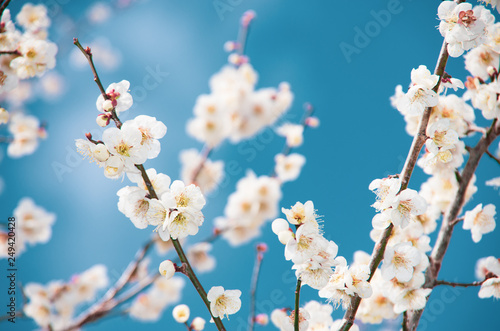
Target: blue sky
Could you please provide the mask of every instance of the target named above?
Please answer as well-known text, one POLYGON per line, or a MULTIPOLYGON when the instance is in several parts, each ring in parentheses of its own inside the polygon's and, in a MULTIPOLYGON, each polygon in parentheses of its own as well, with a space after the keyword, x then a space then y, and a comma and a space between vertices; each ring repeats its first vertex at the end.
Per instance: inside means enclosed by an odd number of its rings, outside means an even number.
MULTIPOLYGON (((106 179, 99 168, 75 157, 74 141, 86 132, 97 132, 95 102, 99 92, 88 68, 78 69, 69 61, 73 37, 78 37, 84 46, 102 35, 121 53, 121 65, 115 70, 99 70, 104 85, 128 79, 132 89, 143 86, 145 77, 155 70, 166 74, 159 77, 157 87, 145 90, 144 98, 136 88, 135 103, 127 116, 150 115, 164 122, 168 128, 159 157, 146 163, 174 179, 179 178, 179 151, 202 145, 185 134, 185 123, 191 116, 196 96, 208 92, 208 79, 225 64, 227 56, 222 47, 225 41, 236 38, 239 18, 247 9, 254 9, 258 15, 250 30, 247 53, 259 76, 258 87, 276 86, 284 80, 290 83, 295 99, 289 119, 300 120, 303 102, 312 103, 321 122, 319 129, 307 131, 304 145, 297 150, 306 156, 307 162, 299 180, 284 185, 281 207, 288 207, 299 201, 313 200, 322 218, 326 237, 339 245, 339 254, 351 261, 353 252, 359 249, 371 252, 374 243, 368 238, 374 209, 370 207, 376 197, 367 189, 371 180, 401 172, 412 139, 405 133, 403 117, 390 106, 389 99, 398 84, 409 85, 411 69, 423 64, 433 69, 443 40, 437 29, 437 2, 399 1, 349 1, 337 2, 265 0, 220 1, 233 4, 218 10, 213 1, 137 1, 128 9, 116 11, 107 22, 97 26, 89 26, 82 17, 91 2, 51 2, 53 26, 50 37, 59 47, 56 70, 65 78, 66 92, 60 99, 52 101, 35 100, 25 105, 27 111, 48 122, 48 137, 34 154, 20 159, 3 158, 0 167, 5 186, 1 199, 0 218, 7 219, 21 198, 27 195, 46 209, 57 214, 51 242, 28 249, 19 260, 18 280, 24 284, 31 282, 45 283, 55 279, 65 280, 97 263, 108 265, 110 275, 119 274, 150 235, 150 230, 138 230, 116 208, 116 191, 128 183, 106 179), (382 10, 393 12, 388 16, 376 15, 382 10), (67 18, 77 22, 69 29, 67 18), (59 165, 66 166, 64 174, 57 170, 59 165)), ((257 299, 257 312, 269 312, 273 309, 292 305, 295 282, 290 262, 285 261, 282 247, 268 223, 258 241, 233 249, 221 239, 213 246, 219 264, 215 271, 199 277, 206 289, 218 285, 243 291, 242 309, 226 323, 228 330, 242 330, 248 311, 248 294, 256 242, 266 242, 270 248, 265 257, 257 299)), ((422 330, 489 328, 500 323, 498 301, 478 299, 476 288, 451 290, 436 288, 430 300, 430 308, 424 313, 422 330)), ((213 153, 212 159, 234 160, 240 170, 227 175, 228 181, 209 200, 205 209, 206 223, 191 243, 210 234, 211 220, 223 213, 226 198, 235 188, 235 184, 250 167, 261 176, 273 169, 273 156, 281 150, 284 140, 278 136, 264 143, 258 138, 235 145, 225 143, 213 153), (240 151, 255 148, 256 158, 240 151)), ((457 226, 440 275, 442 279, 466 282, 474 281, 474 267, 478 258, 492 255, 500 256, 500 235, 498 231, 485 235, 478 245, 472 242, 470 233, 457 226)), ((181 325, 173 324, 170 306, 158 323, 142 323, 126 318, 113 318, 88 326, 88 330, 155 330, 159 329, 184 330, 181 325)), ((500 205, 499 192, 482 184, 500 173, 498 164, 485 157, 479 165, 477 177, 478 191, 466 209, 471 209, 479 203, 500 205)), ((190 305, 192 316, 208 317, 206 310, 191 285, 187 283, 182 302, 190 305)), ((463 58, 450 59, 446 72, 463 80, 466 76, 463 58)), ((409 186, 418 190, 427 177, 417 168, 409 186)), ((315 290, 303 288, 302 303, 318 298, 315 290)), ((33 329, 33 322, 19 320, 15 330, 33 329)), ((13 1, 10 8, 16 14, 24 1, 13 1)), ((344 312, 337 310, 333 317, 340 318, 344 312)), ((162 259, 153 254, 153 265, 162 259)), ((7 287, 2 276, 0 291, 7 287)), ((271 324, 261 330, 274 330, 271 324)), ((472 145, 477 137, 465 142, 472 145)))

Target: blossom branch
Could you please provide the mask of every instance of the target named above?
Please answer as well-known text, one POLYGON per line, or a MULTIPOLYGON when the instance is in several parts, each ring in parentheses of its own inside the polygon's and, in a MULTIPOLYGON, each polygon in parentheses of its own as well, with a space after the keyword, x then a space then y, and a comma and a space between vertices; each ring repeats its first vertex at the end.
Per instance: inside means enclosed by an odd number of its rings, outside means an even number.
MULTIPOLYGON (((105 100, 109 99, 109 96, 107 95, 98 75, 93 61, 92 54, 90 47, 83 48, 78 39, 79 38, 74 38, 73 41, 74 45, 76 45, 86 58, 90 66, 94 76, 94 80, 98 86, 102 95, 105 100)), ((111 117, 115 123, 118 128, 121 128, 122 122, 118 118, 114 106, 110 111, 112 116, 111 117)))
POLYGON ((115 298, 120 291, 128 284, 133 276, 136 272, 140 264, 143 260, 154 241, 150 240, 137 252, 134 261, 132 261, 116 282, 114 286, 108 290, 101 300, 94 304, 79 317, 74 324, 67 328, 66 330, 72 330, 81 328, 84 325, 88 323, 93 322, 109 314, 111 310, 115 308, 120 302, 116 301, 115 298))
POLYGON ((299 301, 300 297, 301 281, 300 276, 297 281, 297 284, 295 292, 295 299, 294 318, 294 331, 299 331, 299 301))
MULTIPOLYGON (((426 131, 432 109, 431 107, 427 107, 424 111, 419 123, 418 133, 415 135, 403 168, 401 175, 401 185, 400 192, 407 188, 413 171, 423 146, 427 138, 426 131)), ((370 281, 383 258, 388 241, 392 233, 393 226, 392 222, 384 232, 375 246, 372 255, 370 263, 370 276, 368 281, 370 281)), ((442 45, 439 57, 435 69, 434 74, 440 77, 433 91, 437 93, 443 76, 448 58, 447 43, 444 41, 442 45)), ((351 302, 351 304, 344 316, 345 321, 340 330, 344 331, 348 331, 354 322, 357 311, 361 302, 361 298, 356 294, 351 302)))
POLYGON ((436 280, 434 284, 434 287, 441 285, 446 285, 454 287, 471 287, 480 286, 489 278, 487 278, 482 281, 478 281, 470 283, 461 283, 451 282, 440 280, 436 280))
MULTIPOLYGON (((470 150, 469 158, 461 174, 461 181, 452 203, 449 208, 443 219, 442 225, 430 257, 430 264, 426 272, 424 288, 433 288, 436 284, 437 278, 442 265, 443 259, 451 240, 454 227, 457 223, 456 220, 465 203, 465 197, 467 189, 482 156, 491 144, 500 134, 500 124, 496 118, 493 122, 486 135, 481 138, 475 147, 470 150)), ((423 313, 424 309, 412 312, 410 322, 411 330, 416 330, 420 319, 423 313)))
POLYGON ((249 327, 248 331, 253 331, 255 322, 255 308, 256 294, 259 277, 261 266, 263 260, 264 252, 259 247, 264 244, 259 244, 257 247, 257 254, 252 276, 250 296, 250 304, 249 327))
POLYGON ((11 51, 0 51, 0 55, 21 55, 19 51, 15 50, 11 51))

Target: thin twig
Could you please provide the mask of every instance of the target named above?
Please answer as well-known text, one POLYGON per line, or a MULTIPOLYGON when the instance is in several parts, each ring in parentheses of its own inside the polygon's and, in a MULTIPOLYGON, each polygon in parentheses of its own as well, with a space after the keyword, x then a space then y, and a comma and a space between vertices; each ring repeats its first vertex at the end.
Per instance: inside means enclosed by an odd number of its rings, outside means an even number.
POLYGON ((491 153, 487 150, 485 152, 488 156, 494 160, 500 165, 500 158, 498 158, 491 153))
POLYGON ((297 280, 297 284, 295 294, 295 299, 294 318, 294 331, 299 331, 299 305, 300 297, 301 281, 300 276, 297 280))
POLYGON ((402 331, 408 331, 408 315, 406 310, 403 314, 402 329, 402 331))
MULTIPOLYGON (((91 50, 88 46, 84 49, 77 38, 74 38, 73 41, 74 45, 76 45, 86 58, 90 66, 94 76, 94 80, 98 86, 100 90, 101 94, 106 101, 110 97, 107 95, 98 75, 97 71, 94 64, 91 50)), ((111 113, 111 117, 115 123, 116 127, 121 129, 122 123, 118 117, 116 113, 115 107, 113 107, 110 112, 111 113)))
POLYGON ((11 51, 0 51, 0 55, 21 55, 21 54, 18 50, 15 50, 11 51))
POLYGON ((2 16, 4 11, 7 7, 9 4, 11 0, 7 0, 1 5, 0 10, 0 17, 2 16))
MULTIPOLYGON (((431 107, 425 109, 421 119, 420 119, 418 132, 414 138, 404 165, 401 175, 401 185, 400 192, 407 188, 414 168, 426 139, 426 131, 432 109, 431 107)), ((379 265, 383 257, 387 243, 392 233, 393 224, 391 223, 374 247, 370 263, 370 281, 379 265)), ((440 78, 433 89, 437 94, 443 76, 448 58, 447 44, 444 40, 434 73, 440 78)), ((348 310, 346 312, 344 316, 345 321, 340 330, 347 331, 350 329, 354 322, 357 311, 361 302, 361 298, 357 295, 355 295, 348 310)))
POLYGON ((256 294, 261 266, 263 259, 263 252, 257 248, 257 253, 253 271, 252 275, 250 295, 250 303, 249 326, 249 331, 253 331, 255 323, 255 310, 256 294))
POLYGON ((435 281, 434 286, 435 287, 441 285, 446 285, 454 287, 470 287, 481 286, 487 279, 482 280, 484 281, 478 281, 471 283, 463 283, 451 282, 440 280, 435 281))

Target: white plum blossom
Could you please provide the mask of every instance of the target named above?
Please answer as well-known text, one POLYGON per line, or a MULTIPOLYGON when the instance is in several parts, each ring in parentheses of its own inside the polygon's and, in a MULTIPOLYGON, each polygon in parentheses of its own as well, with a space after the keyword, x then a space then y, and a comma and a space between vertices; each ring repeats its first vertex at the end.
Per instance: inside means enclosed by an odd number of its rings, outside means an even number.
POLYGON ((425 213, 427 208, 427 204, 424 198, 419 195, 417 191, 410 189, 405 189, 398 194, 394 200, 392 204, 391 215, 391 221, 395 226, 399 226, 402 228, 406 227, 411 219, 411 216, 417 216, 425 213))
POLYGON ((463 229, 467 230, 471 230, 472 238, 475 243, 479 242, 484 234, 491 232, 495 229, 496 225, 495 221, 496 209, 495 205, 489 204, 483 207, 483 205, 479 204, 471 211, 466 211, 463 224, 463 229))
POLYGON ((407 242, 401 243, 394 246, 387 246, 384 255, 383 266, 382 264, 381 270, 383 279, 388 281, 394 278, 401 282, 408 282, 412 277, 414 269, 421 261, 421 255, 417 248, 413 247, 411 243, 407 242))
POLYGON ((358 264, 360 265, 354 265, 349 268, 344 277, 347 288, 346 293, 350 295, 356 294, 363 298, 368 298, 372 295, 373 291, 371 286, 369 282, 367 281, 370 275, 369 265, 358 264))
POLYGON ((141 132, 142 136, 141 144, 147 151, 147 159, 157 158, 161 148, 160 143, 158 139, 163 138, 167 131, 167 127, 160 121, 156 120, 156 118, 144 115, 140 115, 132 120, 127 121, 122 125, 122 130, 124 126, 128 127, 129 125, 137 128, 141 132))
POLYGON ((481 281, 485 279, 488 275, 489 274, 493 274, 499 277, 500 277, 500 260, 494 257, 494 256, 490 256, 488 257, 479 259, 476 264, 475 270, 476 276, 477 279, 481 281))
POLYGON ((473 76, 478 77, 485 81, 489 79, 490 75, 488 71, 490 67, 496 68, 497 72, 499 68, 499 53, 493 50, 489 47, 485 45, 482 45, 478 47, 471 50, 464 56, 465 60, 465 67, 473 76))
POLYGON ((50 19, 47 15, 47 8, 43 5, 34 5, 30 3, 26 3, 16 17, 17 23, 27 30, 36 31, 42 29, 47 29, 50 25, 50 19))
POLYGON ((479 298, 486 298, 493 297, 497 299, 500 299, 500 277, 495 277, 493 278, 487 279, 481 286, 481 287, 478 293, 479 298))
POLYGON ((241 291, 239 290, 226 290, 221 286, 213 286, 207 294, 207 298, 210 303, 210 309, 214 317, 219 317, 222 319, 239 311, 241 307, 241 299, 240 301, 241 291))
POLYGON ((401 291, 399 295, 396 298, 394 308, 394 313, 400 314, 408 310, 419 310, 424 308, 426 304, 426 297, 430 295, 432 289, 426 288, 409 288, 401 291))
POLYGON ((51 237, 52 233, 52 226, 56 218, 55 214, 48 212, 43 208, 35 204, 31 198, 25 197, 20 200, 16 208, 14 209, 13 214, 16 220, 16 254, 20 254, 24 251, 26 243, 33 245, 40 243, 47 243, 51 237))
POLYGON ((102 139, 108 149, 113 155, 118 156, 122 159, 127 170, 131 171, 135 169, 135 164, 142 164, 147 160, 148 154, 148 150, 142 146, 142 133, 135 125, 124 123, 121 129, 115 128, 108 128, 103 132, 102 139))
POLYGON ((303 134, 304 128, 302 125, 289 123, 285 123, 276 129, 276 133, 281 136, 285 137, 287 146, 292 147, 299 147, 303 142, 303 134))
POLYGON ((200 273, 208 272, 214 270, 216 263, 216 259, 208 253, 212 250, 212 244, 205 242, 200 242, 189 247, 187 251, 187 257, 189 260, 192 267, 200 273))
POLYGON ((329 331, 332 324, 333 324, 333 320, 331 316, 333 311, 333 307, 328 304, 322 304, 318 302, 313 300, 305 304, 303 308, 305 310, 309 313, 308 324, 308 331, 329 331))
POLYGON ((138 187, 126 186, 118 191, 117 194, 119 198, 118 206, 119 211, 123 213, 127 217, 131 220, 135 227, 142 229, 146 228, 150 224, 154 224, 148 216, 148 211, 150 207, 150 200, 147 196, 148 192, 138 187))
POLYGON ((382 211, 390 207, 391 207, 392 203, 400 189, 401 184, 399 179, 395 178, 386 178, 382 179, 376 179, 371 182, 368 188, 377 195, 377 200, 372 206, 379 211, 382 211))
POLYGON ((457 57, 463 54, 463 52, 479 46, 486 41, 487 26, 494 22, 494 18, 488 10, 481 6, 472 7, 471 3, 462 3, 458 4, 452 1, 443 1, 438 8, 438 16, 441 21, 439 27, 440 32, 448 44, 447 49, 450 56, 457 57))
POLYGON ((238 63, 238 65, 224 67, 210 79, 210 94, 200 96, 196 101, 194 112, 195 117, 188 122, 187 130, 190 135, 212 147, 219 145, 223 140, 228 138, 235 143, 254 135, 264 127, 273 124, 291 105, 293 96, 287 83, 281 83, 278 88, 266 88, 255 90, 255 85, 257 81, 257 74, 249 63, 238 63))
POLYGON ((182 323, 182 324, 188 321, 190 314, 190 310, 188 306, 184 304, 180 304, 182 305, 178 305, 173 309, 172 314, 174 318, 177 323, 182 323))
POLYGON ((34 39, 27 39, 19 44, 18 51, 20 52, 21 56, 15 58, 10 62, 10 66, 16 73, 20 79, 24 79, 36 76, 41 76, 45 73, 47 69, 51 69, 55 67, 55 57, 58 50, 56 44, 44 40, 34 39))
POLYGON ((114 83, 110 84, 106 90, 106 94, 107 98, 105 99, 102 94, 98 96, 96 103, 97 109, 101 112, 105 112, 104 104, 106 100, 110 100, 112 105, 114 108, 117 115, 127 110, 131 107, 133 103, 133 99, 131 95, 128 91, 130 87, 130 82, 126 80, 123 80, 118 83, 114 83))
POLYGON ((316 220, 317 214, 316 216, 313 202, 309 200, 305 203, 298 202, 290 209, 282 208, 282 212, 285 214, 287 219, 291 224, 298 225, 306 223, 312 223, 319 227, 316 220))
POLYGON ((168 306, 176 303, 180 301, 182 291, 185 285, 184 279, 175 276, 169 279, 163 277, 157 278, 149 289, 149 290, 138 295, 133 302, 129 310, 129 313, 132 318, 142 321, 157 321, 161 316, 164 309, 168 306))
POLYGON ((182 165, 181 178, 185 183, 191 183, 196 172, 199 170, 195 181, 205 195, 218 187, 224 176, 224 162, 220 160, 218 161, 213 161, 209 159, 205 159, 196 149, 181 150, 180 157, 179 157, 182 165), (203 167, 199 168, 203 161, 203 167))
POLYGON ((39 144, 39 139, 42 138, 42 139, 46 138, 46 133, 44 128, 40 126, 40 122, 36 117, 29 115, 25 115, 21 113, 14 113, 10 118, 8 125, 8 130, 13 136, 13 140, 9 144, 7 151, 8 155, 13 158, 17 158, 34 153, 39 144))
POLYGON ((453 158, 452 153, 450 150, 455 148, 455 146, 458 142, 458 136, 457 132, 449 128, 451 122, 447 119, 442 119, 430 125, 427 129, 427 134, 429 138, 426 141, 426 147, 430 154, 435 157, 440 161, 444 163, 450 162, 453 158))
POLYGON ((405 96, 398 99, 397 105, 397 109, 403 114, 411 116, 421 115, 426 107, 432 107, 437 105, 438 101, 437 93, 432 90, 439 80, 439 76, 431 74, 425 65, 420 65, 418 69, 412 69, 411 76, 412 84, 405 96))
POLYGON ((282 154, 277 154, 275 157, 275 172, 278 178, 283 182, 292 181, 297 179, 300 174, 302 168, 306 161, 305 156, 295 153, 286 156, 282 154))

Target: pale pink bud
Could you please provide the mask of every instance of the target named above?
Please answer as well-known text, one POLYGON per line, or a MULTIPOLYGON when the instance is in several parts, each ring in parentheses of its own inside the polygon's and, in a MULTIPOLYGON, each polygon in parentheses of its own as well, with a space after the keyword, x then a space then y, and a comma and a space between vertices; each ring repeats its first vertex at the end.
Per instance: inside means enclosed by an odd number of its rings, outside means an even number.
POLYGON ((112 110, 113 108, 113 104, 112 100, 108 99, 106 99, 103 103, 103 107, 104 111, 108 112, 112 110))
POLYGON ((108 125, 110 121, 110 117, 106 114, 102 113, 98 115, 96 119, 96 122, 99 126, 104 127, 108 125))
POLYGON ((320 122, 319 123, 319 119, 316 117, 307 117, 305 121, 306 126, 314 128, 318 127, 320 122))
POLYGON ((255 318, 255 322, 260 325, 262 325, 264 326, 268 324, 269 320, 269 318, 267 314, 258 314, 255 318))

